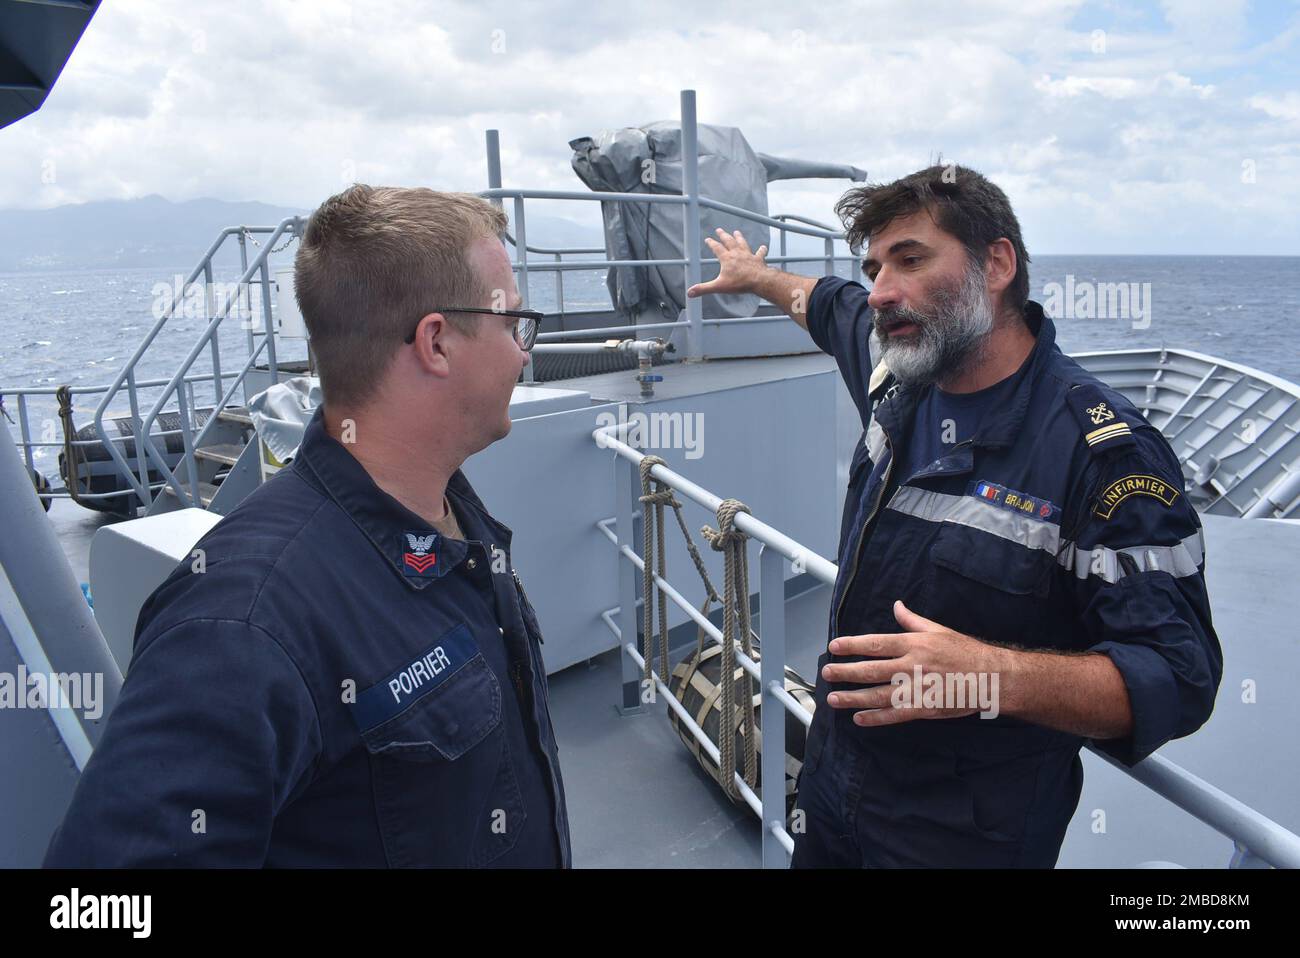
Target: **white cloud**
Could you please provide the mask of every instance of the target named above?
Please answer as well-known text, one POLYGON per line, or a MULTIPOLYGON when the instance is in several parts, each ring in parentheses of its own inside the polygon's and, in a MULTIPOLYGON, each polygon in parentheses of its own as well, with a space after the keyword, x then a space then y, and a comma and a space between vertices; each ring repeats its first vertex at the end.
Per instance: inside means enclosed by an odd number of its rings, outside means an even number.
POLYGON ((1072 98, 1090 94, 1097 94, 1106 99, 1121 100, 1188 93, 1202 99, 1212 96, 1215 89, 1212 84, 1198 85, 1186 76, 1171 71, 1142 80, 1130 77, 1068 76, 1054 81, 1048 74, 1036 81, 1036 87, 1048 96, 1072 98))
POLYGON ((1250 106, 1265 113, 1271 117, 1293 121, 1300 121, 1300 92, 1289 92, 1279 97, 1260 95, 1253 96, 1247 101, 1250 106))
MULTIPOLYGON (((472 190, 486 187, 483 130, 500 128, 506 185, 581 190, 568 164, 567 140, 606 128, 674 118, 681 88, 697 89, 701 121, 739 126, 757 151, 857 164, 878 180, 903 175, 939 156, 975 167, 1005 185, 1020 213, 1028 240, 1055 251, 1117 243, 1126 251, 1175 250, 1222 208, 1213 198, 1240 193, 1242 160, 1252 159, 1269 188, 1230 201, 1259 219, 1248 225, 1235 212, 1213 228, 1243 244, 1253 235, 1283 236, 1300 252, 1298 94, 1259 83, 1260 71, 1295 54, 1300 34, 1294 23, 1257 48, 1240 46, 1247 10, 1237 2, 1210 13, 1183 3, 1165 3, 1166 34, 1137 21, 1107 20, 1104 49, 1097 51, 1089 6, 1045 0, 998 0, 975 9, 954 1, 920 7, 904 0, 817 5, 666 0, 657 5, 420 3, 398 0, 356 5, 338 0, 225 4, 197 0, 180 9, 156 0, 101 7, 43 111, 0 133, 0 206, 34 206, 157 193, 179 200, 205 195, 309 207, 353 179, 472 190), (1248 90, 1221 75, 1235 66, 1250 75, 1248 90)), ((770 207, 827 221, 845 182, 774 183, 770 207)))
POLYGON ((1207 46, 1225 47, 1235 45, 1244 33, 1248 6, 1247 0, 1215 0, 1211 3, 1204 0, 1162 0, 1161 6, 1167 20, 1179 37, 1207 46))

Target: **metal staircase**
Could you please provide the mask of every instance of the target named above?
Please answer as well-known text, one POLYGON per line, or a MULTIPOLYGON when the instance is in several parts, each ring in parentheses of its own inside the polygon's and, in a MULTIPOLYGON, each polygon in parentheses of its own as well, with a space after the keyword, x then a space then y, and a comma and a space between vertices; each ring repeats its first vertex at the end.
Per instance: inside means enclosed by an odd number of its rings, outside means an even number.
POLYGON ((174 298, 102 395, 94 414, 94 430, 119 472, 148 515, 193 506, 224 512, 246 494, 258 479, 260 468, 252 421, 244 404, 249 396, 281 381, 282 372, 300 373, 304 368, 283 368, 277 357, 274 300, 270 256, 301 236, 307 222, 301 217, 289 217, 275 227, 233 227, 224 229, 183 284, 185 290, 202 281, 208 323, 203 332, 143 415, 136 370, 187 297, 174 298), (220 298, 214 294, 214 258, 232 237, 238 242, 242 271, 232 293, 220 298), (235 321, 246 334, 247 353, 237 371, 223 371, 220 331, 235 321), (183 452, 168 457, 157 441, 170 432, 156 428, 163 412, 178 413, 183 452), (107 410, 124 392, 129 403, 131 430, 124 436, 106 420, 107 410), (195 401, 195 382, 211 383, 212 404, 202 410, 195 401), (259 287, 260 322, 253 320, 252 288, 259 287), (123 447, 129 440, 135 455, 128 457, 123 447), (195 375, 201 357, 208 368, 195 375), (250 262, 250 241, 256 251, 250 262))
MULTIPOLYGON (((148 514, 153 515, 197 504, 205 509, 224 514, 257 484, 260 467, 253 423, 247 409, 242 406, 231 406, 219 410, 214 418, 217 422, 208 442, 194 447, 194 465, 198 491, 198 500, 178 494, 176 486, 170 483, 163 485, 161 493, 149 507, 148 514)), ((177 466, 176 477, 182 490, 192 493, 193 486, 188 463, 183 460, 177 466)))

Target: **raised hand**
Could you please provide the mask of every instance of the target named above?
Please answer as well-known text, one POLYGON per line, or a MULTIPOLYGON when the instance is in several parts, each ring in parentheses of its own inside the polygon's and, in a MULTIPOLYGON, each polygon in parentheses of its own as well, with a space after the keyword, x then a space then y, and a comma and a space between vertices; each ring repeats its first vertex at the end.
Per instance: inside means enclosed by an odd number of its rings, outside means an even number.
POLYGON ((717 278, 707 282, 694 285, 687 290, 687 296, 694 298, 705 294, 754 293, 759 279, 769 268, 765 262, 767 246, 762 244, 756 252, 751 250, 743 234, 739 231, 729 234, 719 227, 715 231, 718 238, 705 237, 704 242, 720 262, 720 272, 717 278))

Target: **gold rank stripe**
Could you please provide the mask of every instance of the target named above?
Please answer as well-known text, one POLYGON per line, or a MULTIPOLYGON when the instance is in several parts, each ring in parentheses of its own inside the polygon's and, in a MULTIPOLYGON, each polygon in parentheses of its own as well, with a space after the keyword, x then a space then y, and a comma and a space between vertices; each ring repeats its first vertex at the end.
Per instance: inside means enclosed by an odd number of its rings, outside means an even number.
POLYGON ((1123 421, 1100 428, 1086 434, 1085 439, 1090 446, 1114 437, 1122 435, 1130 435, 1131 431, 1129 425, 1123 421))

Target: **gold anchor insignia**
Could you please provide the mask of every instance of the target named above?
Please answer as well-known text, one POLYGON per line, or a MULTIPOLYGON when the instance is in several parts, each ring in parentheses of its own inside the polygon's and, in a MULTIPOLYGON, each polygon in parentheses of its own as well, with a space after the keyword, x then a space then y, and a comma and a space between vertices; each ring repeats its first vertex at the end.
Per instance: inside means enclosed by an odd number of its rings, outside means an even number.
POLYGON ((1109 410, 1105 402, 1101 402, 1096 407, 1088 407, 1086 410, 1090 417, 1094 425, 1102 423, 1111 419, 1116 418, 1114 412, 1109 410))

